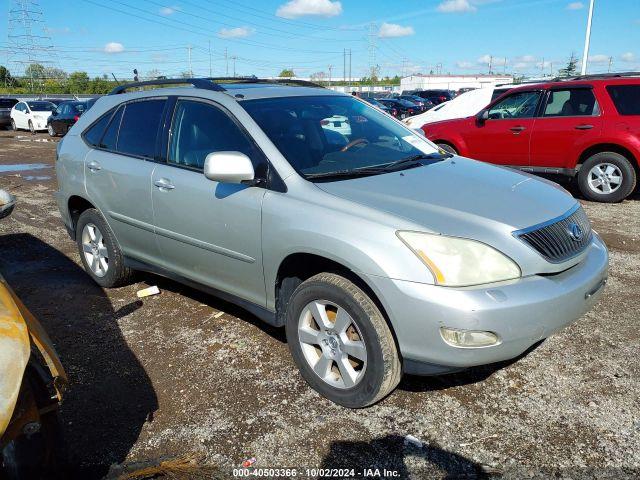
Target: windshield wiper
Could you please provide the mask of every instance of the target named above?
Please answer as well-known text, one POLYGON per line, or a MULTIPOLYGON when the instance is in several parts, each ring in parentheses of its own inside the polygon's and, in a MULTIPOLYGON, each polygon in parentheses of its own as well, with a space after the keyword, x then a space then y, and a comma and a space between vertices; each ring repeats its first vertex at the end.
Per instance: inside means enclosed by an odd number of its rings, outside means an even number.
POLYGON ((419 162, 422 160, 442 160, 454 156, 450 153, 442 154, 437 152, 432 154, 416 154, 385 164, 365 167, 349 170, 341 170, 329 172, 312 173, 304 175, 307 179, 330 178, 336 178, 353 177, 373 175, 397 170, 401 167, 408 167, 413 165, 418 166, 423 165, 419 162))
POLYGON ((431 154, 417 154, 411 155, 387 164, 376 167, 379 171, 391 171, 403 166, 407 166, 411 165, 416 164, 416 166, 420 165, 420 160, 443 160, 452 157, 453 155, 449 153, 435 153, 431 154))

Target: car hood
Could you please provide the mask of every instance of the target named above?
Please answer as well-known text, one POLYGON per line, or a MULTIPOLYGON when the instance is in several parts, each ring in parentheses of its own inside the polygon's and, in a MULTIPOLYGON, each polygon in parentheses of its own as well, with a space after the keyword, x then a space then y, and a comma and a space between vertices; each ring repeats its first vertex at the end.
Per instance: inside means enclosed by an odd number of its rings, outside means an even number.
POLYGON ((560 216, 575 206, 576 200, 562 188, 551 182, 504 167, 499 167, 460 157, 454 157, 447 160, 403 171, 335 182, 317 183, 318 187, 329 193, 377 210, 386 212, 414 223, 426 230, 449 235, 467 237, 485 241, 497 230, 512 231, 535 225, 560 216))

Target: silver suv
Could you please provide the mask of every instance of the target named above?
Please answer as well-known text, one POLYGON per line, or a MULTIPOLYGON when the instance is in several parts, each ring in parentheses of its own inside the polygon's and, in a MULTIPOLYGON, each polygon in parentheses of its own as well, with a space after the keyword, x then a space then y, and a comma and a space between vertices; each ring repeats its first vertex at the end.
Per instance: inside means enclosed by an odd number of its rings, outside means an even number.
POLYGON ((59 143, 57 159, 58 203, 64 224, 76 242, 86 271, 103 288, 127 283, 135 269, 155 272, 230 299, 272 325, 285 327, 291 354, 307 383, 327 398, 346 407, 363 407, 382 399, 396 387, 403 373, 438 374, 513 358, 581 316, 600 298, 607 276, 608 252, 577 201, 559 186, 519 172, 447 154, 406 126, 361 100, 311 85, 251 79, 207 79, 169 80, 123 86, 96 102, 59 143))

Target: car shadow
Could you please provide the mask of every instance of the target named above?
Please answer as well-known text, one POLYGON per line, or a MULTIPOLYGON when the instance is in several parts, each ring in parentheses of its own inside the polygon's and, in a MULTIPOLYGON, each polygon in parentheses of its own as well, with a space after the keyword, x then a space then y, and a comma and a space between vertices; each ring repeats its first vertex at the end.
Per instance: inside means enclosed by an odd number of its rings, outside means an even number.
POLYGON ((118 324, 118 320, 138 309, 143 303, 136 301, 115 310, 102 289, 74 262, 61 252, 31 234, 10 234, 0 236, 0 271, 22 301, 42 324, 52 340, 69 377, 70 382, 60 409, 60 415, 67 452, 67 470, 62 477, 67 478, 101 478, 106 475, 111 464, 123 462, 136 441, 145 422, 152 421, 154 412, 158 409, 157 397, 150 379, 134 353, 130 350, 118 324))
POLYGON ((423 392, 444 390, 450 388, 478 383, 485 380, 497 372, 517 362, 528 355, 540 346, 545 340, 540 340, 517 357, 505 361, 473 367, 453 373, 434 376, 430 376, 404 375, 398 387, 399 389, 412 392, 423 392))
POLYGON ((256 327, 263 331, 271 337, 281 343, 286 343, 286 337, 284 328, 275 327, 263 321, 253 314, 241 307, 216 296, 215 294, 210 294, 168 278, 153 273, 143 272, 137 272, 137 279, 149 285, 156 285, 162 291, 168 291, 186 297, 190 298, 200 303, 239 319, 256 327))
POLYGON ((393 478, 404 479, 413 478, 478 479, 491 478, 482 465, 461 455, 447 451, 435 445, 416 444, 399 435, 388 435, 369 441, 336 441, 330 444, 328 452, 321 464, 322 474, 319 478, 355 478, 393 478), (417 465, 409 469, 406 459, 417 465))

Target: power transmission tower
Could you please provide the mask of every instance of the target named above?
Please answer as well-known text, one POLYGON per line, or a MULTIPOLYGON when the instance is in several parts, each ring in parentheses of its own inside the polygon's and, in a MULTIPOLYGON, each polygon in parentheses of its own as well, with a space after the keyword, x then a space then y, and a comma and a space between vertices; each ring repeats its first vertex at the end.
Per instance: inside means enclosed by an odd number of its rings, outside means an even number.
POLYGON ((13 77, 20 75, 29 76, 30 91, 34 91, 36 84, 41 87, 46 76, 46 68, 57 64, 56 54, 50 37, 47 33, 43 18, 43 14, 38 0, 12 0, 9 7, 7 46, 7 68, 13 71, 13 77), (32 65, 39 65, 40 67, 31 66, 32 65))
POLYGON ((234 55, 230 57, 233 61, 233 77, 236 77, 236 63, 237 57, 238 56, 234 55))
POLYGON ((332 73, 333 65, 328 65, 329 77, 328 82, 328 86, 331 86, 332 77, 332 73))

